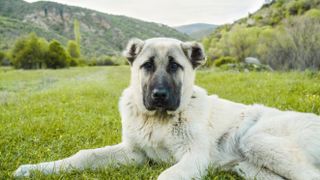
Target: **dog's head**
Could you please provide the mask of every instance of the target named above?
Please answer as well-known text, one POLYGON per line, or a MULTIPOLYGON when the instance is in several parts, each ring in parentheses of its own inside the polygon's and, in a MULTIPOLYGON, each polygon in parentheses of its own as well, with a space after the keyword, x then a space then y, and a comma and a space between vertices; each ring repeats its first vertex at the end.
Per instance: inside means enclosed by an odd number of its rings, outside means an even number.
POLYGON ((195 69, 206 61, 202 45, 195 42, 182 42, 176 39, 164 38, 154 38, 143 41, 139 39, 134 39, 130 40, 124 53, 124 55, 128 60, 131 66, 131 85, 135 90, 136 94, 135 97, 138 105, 148 111, 169 111, 174 112, 183 106, 188 102, 192 95, 195 73, 195 69))

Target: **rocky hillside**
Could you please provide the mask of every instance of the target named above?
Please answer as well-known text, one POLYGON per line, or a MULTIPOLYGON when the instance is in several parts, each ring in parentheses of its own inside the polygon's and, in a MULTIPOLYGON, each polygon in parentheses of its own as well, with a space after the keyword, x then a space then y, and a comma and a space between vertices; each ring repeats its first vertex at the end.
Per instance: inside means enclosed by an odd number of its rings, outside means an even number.
POLYGON ((146 38, 164 36, 177 38, 183 40, 190 39, 187 35, 181 33, 176 30, 165 25, 142 21, 137 19, 121 16, 111 15, 83 8, 64 5, 52 2, 41 1, 33 3, 28 3, 21 0, 0 0, 0 28, 0 49, 7 49, 11 47, 14 42, 19 36, 28 34, 34 31, 40 36, 44 37, 48 40, 57 39, 64 43, 70 39, 74 39, 74 21, 79 20, 81 36, 81 49, 84 54, 88 56, 98 56, 104 54, 118 54, 124 46, 128 39, 135 37, 146 39, 146 38))
POLYGON ((280 70, 285 70, 298 69, 302 70, 309 69, 316 70, 320 69, 320 0, 268 0, 259 10, 231 24, 220 26, 208 36, 202 40, 209 57, 208 65, 214 64, 217 65, 238 62, 244 62, 247 57, 253 57, 257 58, 264 64, 270 65, 273 69, 280 70))

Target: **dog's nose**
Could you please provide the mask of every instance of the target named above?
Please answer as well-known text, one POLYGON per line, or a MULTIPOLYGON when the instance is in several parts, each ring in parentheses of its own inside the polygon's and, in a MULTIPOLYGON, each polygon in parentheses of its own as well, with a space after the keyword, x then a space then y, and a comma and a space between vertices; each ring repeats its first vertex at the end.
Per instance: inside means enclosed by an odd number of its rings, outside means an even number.
POLYGON ((152 99, 156 101, 164 101, 168 100, 169 96, 169 93, 167 89, 163 88, 156 88, 158 89, 154 89, 152 92, 152 99))

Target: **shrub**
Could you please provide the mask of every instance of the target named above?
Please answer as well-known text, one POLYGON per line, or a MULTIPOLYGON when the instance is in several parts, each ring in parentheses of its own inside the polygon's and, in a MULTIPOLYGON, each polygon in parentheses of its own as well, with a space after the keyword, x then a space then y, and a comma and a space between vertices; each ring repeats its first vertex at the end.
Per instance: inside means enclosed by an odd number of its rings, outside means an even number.
POLYGON ((305 13, 305 17, 315 19, 320 19, 320 10, 318 9, 312 9, 310 10, 305 13))
POLYGON ((214 65, 217 67, 219 67, 225 64, 233 64, 238 62, 236 59, 236 58, 228 56, 223 56, 219 58, 214 61, 214 65))
POLYGON ((268 71, 272 71, 272 68, 270 66, 261 64, 254 64, 240 63, 237 63, 233 64, 225 64, 220 67, 221 69, 226 70, 230 70, 242 72, 254 71, 255 72, 268 71))
POLYGON ((289 4, 288 2, 287 8, 290 15, 293 15, 302 14, 311 8, 312 4, 313 3, 309 0, 297 0, 293 1, 292 0, 289 4))
POLYGON ((97 66, 103 66, 118 65, 113 61, 111 56, 103 56, 99 58, 96 63, 97 66))
POLYGON ((285 26, 281 29, 278 28, 273 34, 273 36, 266 41, 262 43, 267 47, 259 53, 261 59, 263 63, 267 63, 273 68, 279 70, 286 70, 297 69, 301 70, 310 69, 319 70, 320 68, 320 27, 320 19, 312 19, 304 17, 298 17, 290 21, 285 22, 285 26))
POLYGON ((0 65, 2 65, 3 60, 5 56, 6 55, 2 52, 0 52, 0 65))
POLYGON ((110 56, 104 55, 106 56, 102 56, 97 59, 95 58, 92 59, 91 62, 88 62, 92 65, 101 66, 112 66, 125 65, 127 61, 124 58, 116 56, 110 56))
POLYGON ((97 64, 97 59, 94 55, 94 57, 91 57, 91 58, 87 60, 86 64, 89 66, 96 66, 97 64))

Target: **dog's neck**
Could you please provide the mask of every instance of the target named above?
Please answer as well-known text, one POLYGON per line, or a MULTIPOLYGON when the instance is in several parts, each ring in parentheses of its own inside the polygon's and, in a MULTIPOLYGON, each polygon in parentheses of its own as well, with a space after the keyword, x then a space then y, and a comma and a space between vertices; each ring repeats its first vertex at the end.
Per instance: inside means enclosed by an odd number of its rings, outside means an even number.
POLYGON ((171 120, 175 118, 176 114, 170 114, 166 112, 168 111, 156 111, 152 114, 147 113, 143 114, 142 115, 143 121, 147 121, 154 120, 160 123, 167 123, 171 121, 171 120))

